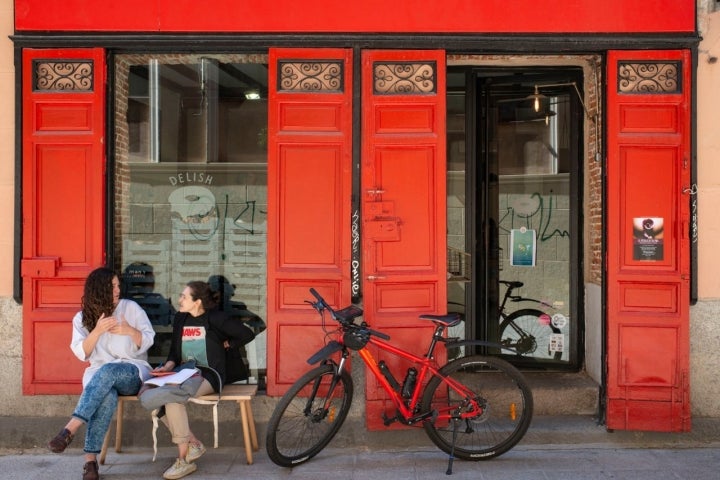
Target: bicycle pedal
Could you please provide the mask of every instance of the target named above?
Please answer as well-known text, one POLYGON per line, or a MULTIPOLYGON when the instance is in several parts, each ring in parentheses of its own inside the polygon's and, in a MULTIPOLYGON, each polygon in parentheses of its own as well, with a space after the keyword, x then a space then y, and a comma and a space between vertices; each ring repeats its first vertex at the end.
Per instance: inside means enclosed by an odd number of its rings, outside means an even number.
POLYGON ((387 417, 387 416, 383 411, 382 417, 382 421, 383 419, 384 426, 388 426, 397 421, 398 421, 398 417, 397 416, 391 417, 387 417))

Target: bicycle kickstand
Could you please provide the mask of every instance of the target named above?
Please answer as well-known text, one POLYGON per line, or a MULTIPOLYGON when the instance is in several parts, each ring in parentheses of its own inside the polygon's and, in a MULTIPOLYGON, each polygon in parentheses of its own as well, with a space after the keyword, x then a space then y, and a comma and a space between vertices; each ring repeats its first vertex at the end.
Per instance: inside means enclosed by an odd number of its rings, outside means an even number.
POLYGON ((460 421, 454 418, 453 423, 453 427, 452 444, 451 451, 449 457, 448 464, 448 468, 445 475, 452 475, 452 469, 454 458, 454 452, 457 436, 458 426, 460 421))

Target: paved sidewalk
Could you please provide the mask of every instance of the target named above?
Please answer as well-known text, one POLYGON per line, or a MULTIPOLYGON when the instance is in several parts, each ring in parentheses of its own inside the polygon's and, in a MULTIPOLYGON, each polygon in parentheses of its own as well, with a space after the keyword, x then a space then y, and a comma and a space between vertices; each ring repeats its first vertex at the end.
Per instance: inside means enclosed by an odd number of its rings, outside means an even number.
MULTIPOLYGON (((720 464, 720 424, 718 420, 694 420, 693 432, 680 434, 637 432, 610 432, 587 417, 545 418, 535 418, 527 435, 518 446, 502 456, 488 461, 476 462, 454 461, 452 476, 447 476, 448 457, 429 441, 422 430, 367 432, 352 425, 344 425, 339 436, 322 452, 307 463, 291 469, 278 467, 271 462, 263 448, 264 437, 260 439, 260 451, 254 453, 254 465, 247 465, 243 448, 236 445, 210 449, 198 462, 198 471, 187 477, 191 480, 240 478, 245 479, 285 479, 316 480, 333 479, 372 480, 376 479, 413 480, 449 478, 459 480, 497 480, 620 479, 635 480, 696 479, 717 478, 720 464)), ((80 479, 83 460, 79 439, 65 453, 57 455, 40 448, 0 450, 0 478, 8 480, 61 479, 80 479)), ((165 442, 159 450, 157 461, 152 463, 152 446, 126 446, 122 454, 110 449, 105 465, 100 467, 101 479, 109 480, 161 479, 163 471, 174 461, 176 449, 165 442)))
MULTIPOLYGON (((720 461, 720 449, 713 447, 663 449, 649 448, 609 448, 605 445, 551 446, 546 447, 521 445, 502 456, 488 461, 478 462, 454 461, 452 476, 446 475, 448 463, 446 455, 434 448, 372 451, 367 450, 328 448, 307 463, 291 469, 275 466, 263 451, 257 452, 254 465, 247 465, 243 453, 234 448, 210 449, 198 462, 198 471, 186 478, 195 480, 236 478, 249 479, 295 479, 299 480, 342 479, 364 480, 385 479, 401 480, 408 479, 505 480, 612 479, 645 480, 685 479, 689 480, 717 478, 720 461)), ((0 475, 4 480, 67 479, 81 479, 82 453, 76 449, 60 455, 36 451, 0 456, 0 475)), ((134 449, 122 454, 109 453, 106 465, 100 467, 101 479, 112 480, 162 479, 162 471, 172 463, 176 450, 169 447, 160 450, 157 462, 152 463, 152 453, 134 449)))

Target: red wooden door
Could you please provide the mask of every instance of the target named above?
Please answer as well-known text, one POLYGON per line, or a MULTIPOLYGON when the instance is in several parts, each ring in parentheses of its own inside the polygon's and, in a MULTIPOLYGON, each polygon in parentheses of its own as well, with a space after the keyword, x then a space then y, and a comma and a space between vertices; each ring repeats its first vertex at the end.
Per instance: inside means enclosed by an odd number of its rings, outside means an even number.
POLYGON ((23 394, 71 394, 80 392, 82 372, 87 365, 78 361, 69 348, 72 332, 71 319, 79 309, 84 281, 91 270, 105 263, 105 153, 103 137, 105 132, 105 58, 103 49, 23 50, 23 150, 22 195, 23 241, 22 250, 23 306, 23 394))
MULTIPOLYGON (((432 324, 418 320, 418 315, 424 313, 444 313, 446 309, 446 251, 445 52, 441 50, 427 51, 365 51, 362 56, 362 151, 361 168, 363 305, 365 313, 364 319, 372 326, 390 335, 396 344, 421 355, 428 346, 432 324)), ((383 411, 392 417, 395 411, 373 377, 368 374, 366 390, 366 420, 369 428, 381 428, 383 411)), ((391 366, 403 371, 406 366, 380 356, 391 366)))
POLYGON ((689 376, 689 246, 690 116, 691 65, 689 51, 615 51, 608 54, 607 273, 607 428, 614 429, 668 431, 686 431, 690 429, 689 376))
POLYGON ((304 301, 312 298, 308 287, 314 287, 336 308, 350 304, 350 256, 352 117, 352 51, 348 49, 271 49, 269 64, 268 195, 267 277, 268 281, 268 395, 280 395, 309 368, 306 360, 324 343, 319 315, 304 301))

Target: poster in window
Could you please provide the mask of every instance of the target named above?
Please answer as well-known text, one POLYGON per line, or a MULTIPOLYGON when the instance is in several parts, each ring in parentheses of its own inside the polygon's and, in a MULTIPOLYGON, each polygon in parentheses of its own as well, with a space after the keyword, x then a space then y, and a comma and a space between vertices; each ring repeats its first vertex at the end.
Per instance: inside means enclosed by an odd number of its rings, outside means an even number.
POLYGON ((664 219, 661 217, 637 217, 633 219, 633 259, 644 261, 661 261, 664 257, 664 219))
POLYGON ((535 266, 536 258, 536 239, 535 230, 523 228, 517 229, 512 229, 510 237, 511 246, 510 253, 510 264, 514 266, 535 266))

